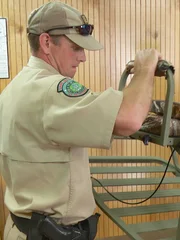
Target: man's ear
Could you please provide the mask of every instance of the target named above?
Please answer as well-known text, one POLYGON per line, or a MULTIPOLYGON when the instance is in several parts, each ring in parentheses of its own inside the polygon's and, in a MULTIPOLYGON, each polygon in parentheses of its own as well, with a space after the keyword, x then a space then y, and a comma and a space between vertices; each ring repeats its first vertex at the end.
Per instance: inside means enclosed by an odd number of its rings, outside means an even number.
POLYGON ((40 46, 42 50, 45 54, 49 54, 50 48, 50 37, 48 33, 43 33, 39 36, 39 40, 40 46))

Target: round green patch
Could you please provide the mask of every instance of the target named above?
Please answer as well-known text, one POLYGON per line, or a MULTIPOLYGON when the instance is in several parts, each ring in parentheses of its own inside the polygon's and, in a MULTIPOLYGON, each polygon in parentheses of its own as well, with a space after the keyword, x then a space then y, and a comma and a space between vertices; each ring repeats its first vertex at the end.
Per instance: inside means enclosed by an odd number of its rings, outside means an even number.
POLYGON ((79 83, 73 80, 74 79, 68 79, 66 78, 62 80, 58 83, 57 88, 57 92, 63 92, 66 96, 73 97, 77 97, 82 96, 88 92, 88 89, 79 83))

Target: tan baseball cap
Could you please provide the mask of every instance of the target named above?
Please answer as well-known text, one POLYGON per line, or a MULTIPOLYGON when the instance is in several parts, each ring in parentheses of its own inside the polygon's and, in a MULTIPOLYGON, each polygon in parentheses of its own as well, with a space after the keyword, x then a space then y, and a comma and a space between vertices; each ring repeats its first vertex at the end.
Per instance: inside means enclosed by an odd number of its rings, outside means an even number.
POLYGON ((41 6, 33 11, 30 15, 28 20, 27 33, 31 33, 39 35, 45 32, 47 32, 52 35, 64 35, 79 46, 85 49, 90 50, 99 50, 104 47, 90 34, 93 29, 93 25, 89 24, 85 16, 86 15, 81 14, 78 10, 68 5, 58 1, 52 1, 54 2, 49 2, 41 6))

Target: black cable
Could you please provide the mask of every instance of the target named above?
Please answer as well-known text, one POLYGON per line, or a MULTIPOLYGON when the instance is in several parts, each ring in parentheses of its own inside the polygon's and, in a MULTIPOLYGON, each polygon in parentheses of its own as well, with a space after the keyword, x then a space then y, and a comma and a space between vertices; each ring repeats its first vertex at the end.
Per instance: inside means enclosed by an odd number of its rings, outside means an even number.
POLYGON ((108 191, 106 187, 104 187, 104 185, 97 179, 91 176, 91 178, 98 182, 105 191, 112 197, 116 200, 122 203, 130 205, 137 205, 145 202, 151 198, 157 191, 161 185, 164 179, 167 172, 167 170, 169 166, 171 159, 174 153, 175 149, 173 149, 170 156, 166 167, 162 178, 156 189, 154 191, 149 197, 139 202, 134 203, 128 202, 121 200, 113 195, 113 194, 108 191))

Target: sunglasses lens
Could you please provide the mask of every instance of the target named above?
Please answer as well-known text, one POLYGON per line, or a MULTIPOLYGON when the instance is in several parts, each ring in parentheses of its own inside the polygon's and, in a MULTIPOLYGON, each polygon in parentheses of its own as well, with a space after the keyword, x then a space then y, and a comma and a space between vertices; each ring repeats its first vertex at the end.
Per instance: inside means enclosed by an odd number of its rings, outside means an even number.
POLYGON ((94 28, 94 26, 89 24, 86 24, 79 26, 79 33, 82 35, 86 36, 87 35, 91 35, 94 28))

